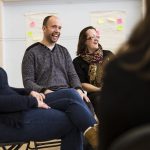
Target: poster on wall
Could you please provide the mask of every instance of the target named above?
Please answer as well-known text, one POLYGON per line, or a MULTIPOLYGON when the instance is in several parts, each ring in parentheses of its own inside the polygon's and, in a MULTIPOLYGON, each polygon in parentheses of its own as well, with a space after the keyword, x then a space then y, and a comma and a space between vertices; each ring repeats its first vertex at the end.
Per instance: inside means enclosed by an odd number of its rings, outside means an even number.
POLYGON ((95 27, 97 30, 100 37, 100 41, 99 41, 103 48, 104 49, 110 50, 114 52, 115 53, 120 45, 120 44, 124 42, 125 38, 125 32, 126 28, 125 30, 126 16, 126 12, 124 11, 99 11, 97 12, 91 12, 90 17, 91 21, 91 25, 95 27))
POLYGON ((42 13, 27 13, 25 14, 26 22, 26 47, 27 47, 36 42, 38 42, 42 40, 43 34, 42 27, 43 19, 47 16, 54 15, 58 16, 58 14, 56 13, 40 12, 42 13))

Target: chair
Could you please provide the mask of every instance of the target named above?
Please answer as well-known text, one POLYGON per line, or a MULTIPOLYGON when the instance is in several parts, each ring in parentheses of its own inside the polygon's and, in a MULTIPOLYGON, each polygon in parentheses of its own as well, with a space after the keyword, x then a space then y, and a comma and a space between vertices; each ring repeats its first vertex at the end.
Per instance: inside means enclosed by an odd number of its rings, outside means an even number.
POLYGON ((21 148, 24 144, 27 144, 26 150, 28 149, 28 143, 30 142, 6 142, 4 143, 0 143, 0 147, 4 150, 17 150, 21 148))
POLYGON ((148 125, 141 126, 133 129, 132 129, 119 137, 119 138, 114 141, 110 147, 109 150, 150 150, 150 124, 148 125))
POLYGON ((7 142, 5 143, 0 143, 0 147, 4 150, 21 150, 21 149, 24 144, 28 144, 26 146, 26 150, 36 150, 46 148, 59 147, 61 144, 61 140, 51 140, 49 141, 35 141, 31 142, 33 141, 27 142, 14 142, 10 143, 12 142, 8 143, 7 142), (33 142, 33 146, 32 144, 33 142))
POLYGON ((60 147, 61 145, 61 140, 59 139, 55 139, 57 140, 42 141, 32 141, 28 143, 27 148, 31 150, 36 150, 45 148, 60 147))

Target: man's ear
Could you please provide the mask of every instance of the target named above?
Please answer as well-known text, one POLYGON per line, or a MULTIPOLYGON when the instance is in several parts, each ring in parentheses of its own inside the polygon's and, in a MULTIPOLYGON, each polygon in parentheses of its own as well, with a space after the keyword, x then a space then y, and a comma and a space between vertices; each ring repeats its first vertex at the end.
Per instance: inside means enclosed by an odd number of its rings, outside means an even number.
POLYGON ((46 30, 46 26, 42 26, 42 30, 45 31, 46 30))

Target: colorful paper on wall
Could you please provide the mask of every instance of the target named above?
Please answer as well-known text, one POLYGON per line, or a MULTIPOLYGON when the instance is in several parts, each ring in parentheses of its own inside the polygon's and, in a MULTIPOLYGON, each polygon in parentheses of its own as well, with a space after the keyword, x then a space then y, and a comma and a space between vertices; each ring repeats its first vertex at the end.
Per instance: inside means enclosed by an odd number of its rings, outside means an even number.
POLYGON ((103 24, 104 22, 104 18, 100 17, 98 20, 98 24, 103 24))
POLYGON ((125 38, 125 27, 126 17, 126 13, 127 12, 118 10, 119 11, 103 11, 91 12, 90 16, 91 20, 91 25, 93 26, 100 31, 100 43, 104 49, 108 49, 113 51, 115 52, 120 45, 120 44, 124 42, 125 38))
POLYGON ((118 18, 117 20, 117 24, 123 24, 123 19, 122 18, 118 18))
POLYGON ((107 20, 111 22, 116 22, 116 19, 112 17, 107 18, 107 20))
POLYGON ((57 16, 59 15, 55 13, 43 12, 41 13, 39 12, 35 13, 27 13, 25 14, 26 20, 26 45, 27 47, 32 44, 41 40, 42 40, 42 33, 43 33, 42 29, 42 25, 43 19, 47 16, 51 15, 55 15, 57 16))
POLYGON ((118 25, 117 28, 118 31, 121 31, 125 28, 121 25, 118 25))
POLYGON ((30 37, 32 37, 33 34, 30 30, 28 33, 27 31, 27 36, 30 37))
POLYGON ((31 28, 35 27, 36 26, 36 22, 35 21, 31 21, 29 25, 31 28))

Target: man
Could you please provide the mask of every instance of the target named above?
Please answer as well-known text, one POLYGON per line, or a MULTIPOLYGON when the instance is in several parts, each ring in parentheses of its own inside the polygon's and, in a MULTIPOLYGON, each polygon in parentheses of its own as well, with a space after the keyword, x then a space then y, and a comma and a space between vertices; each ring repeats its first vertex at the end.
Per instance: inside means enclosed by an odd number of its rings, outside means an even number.
MULTIPOLYGON (((78 92, 81 97, 86 101, 84 102, 88 102, 88 106, 92 109, 93 109, 88 98, 82 91, 81 84, 77 74, 74 68, 71 57, 67 49, 64 47, 56 43, 59 39, 62 26, 61 27, 61 22, 59 18, 55 16, 48 16, 44 19, 42 28, 43 30, 43 40, 34 44, 27 48, 22 63, 22 70, 23 82, 25 87, 42 93, 47 94, 56 91, 60 89, 69 88, 75 88, 78 92)), ((85 143, 84 148, 87 144, 85 143)))
POLYGON ((75 88, 78 92, 82 98, 83 98, 88 102, 90 101, 89 100, 87 96, 82 92, 81 84, 77 74, 74 68, 71 57, 69 53, 66 48, 56 43, 58 40, 60 36, 61 28, 62 28, 60 19, 56 16, 48 16, 44 19, 42 28, 43 30, 43 40, 34 44, 27 48, 22 63, 22 74, 24 86, 33 90, 46 94, 64 88, 75 88))

